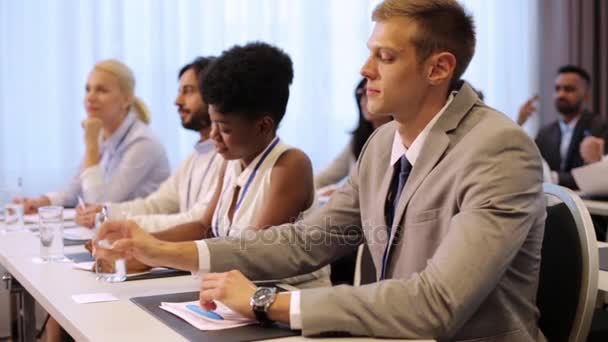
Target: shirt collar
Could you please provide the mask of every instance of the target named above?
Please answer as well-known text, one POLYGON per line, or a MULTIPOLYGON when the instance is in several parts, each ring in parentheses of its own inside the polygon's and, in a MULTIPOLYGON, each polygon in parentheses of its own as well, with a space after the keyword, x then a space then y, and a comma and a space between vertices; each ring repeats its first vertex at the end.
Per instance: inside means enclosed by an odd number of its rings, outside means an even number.
POLYGON ((563 119, 564 118, 559 118, 558 122, 559 122, 560 129, 562 133, 562 134, 569 131, 573 131, 576 125, 580 118, 580 115, 568 122, 567 124, 563 119))
POLYGON ((119 147, 118 144, 126 139, 125 134, 129 133, 127 131, 133 124, 135 120, 137 120, 135 115, 131 110, 125 118, 117 130, 107 139, 102 141, 101 145, 103 149, 107 149, 114 150, 119 147))
POLYGON ((252 173, 255 167, 259 161, 265 153, 275 141, 275 140, 280 139, 276 136, 247 166, 245 169, 242 169, 241 161, 237 160, 235 164, 237 168, 237 186, 244 187, 250 174, 252 173))
POLYGON ((206 154, 210 152, 215 149, 213 141, 210 139, 204 139, 206 140, 199 141, 195 144, 194 148, 196 152, 200 155, 206 154))
POLYGON ((445 111, 454 98, 457 92, 453 91, 448 98, 445 104, 414 140, 409 149, 405 147, 401 140, 398 130, 395 131, 392 147, 390 165, 393 166, 398 162, 401 156, 405 155, 407 159, 413 167, 417 159, 421 149, 430 131, 439 118, 445 111))

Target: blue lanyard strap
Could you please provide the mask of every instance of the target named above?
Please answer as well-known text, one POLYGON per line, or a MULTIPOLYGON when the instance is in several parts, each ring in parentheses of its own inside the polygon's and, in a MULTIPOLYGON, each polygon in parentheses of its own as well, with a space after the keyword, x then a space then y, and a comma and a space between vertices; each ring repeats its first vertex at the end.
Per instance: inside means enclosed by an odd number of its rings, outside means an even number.
POLYGON ((266 150, 256 165, 253 171, 250 175, 239 197, 240 197, 235 207, 235 213, 239 209, 241 204, 244 199, 247 192, 252 182, 256 175, 259 168, 264 161, 270 153, 279 142, 279 138, 277 136, 275 139, 266 150))
MULTIPOLYGON (((186 197, 186 210, 190 210, 191 189, 191 185, 192 181, 193 171, 196 166, 196 163, 200 157, 199 154, 194 161, 190 170, 187 190, 186 197)), ((215 151, 207 164, 207 165, 200 182, 197 194, 196 193, 195 199, 197 200, 199 196, 204 182, 206 178, 212 164, 217 154, 215 151)))
MULTIPOLYGON (((276 146, 280 140, 277 136, 271 143, 268 147, 263 153, 261 157, 257 163, 254 169, 248 178, 243 189, 240 193, 236 204, 234 209, 233 218, 235 217, 237 212, 240 207, 253 180, 257 174, 257 172, 261 165, 265 160, 270 153, 276 146)), ((219 217, 221 214, 221 204, 224 193, 222 192, 218 206, 217 210, 218 214, 216 217, 215 228, 215 236, 219 238, 219 217)), ((226 235, 228 237, 229 228, 226 235)))

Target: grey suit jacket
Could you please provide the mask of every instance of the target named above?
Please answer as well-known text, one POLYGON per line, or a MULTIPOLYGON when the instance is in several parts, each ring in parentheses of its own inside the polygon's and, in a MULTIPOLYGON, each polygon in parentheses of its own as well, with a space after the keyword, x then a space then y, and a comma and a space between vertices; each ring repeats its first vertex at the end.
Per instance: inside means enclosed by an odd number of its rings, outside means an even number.
POLYGON ((217 272, 238 269, 253 279, 280 278, 311 271, 352 251, 363 236, 369 247, 376 269, 380 270, 387 239, 392 243, 387 280, 358 287, 344 286, 306 290, 301 292, 301 311, 303 334, 312 335, 336 331, 365 336, 412 338, 434 338, 439 340, 528 341, 545 340, 537 325, 539 314, 536 305, 540 252, 544 229, 545 205, 542 189, 542 169, 540 155, 533 141, 507 117, 481 103, 469 85, 465 84, 431 130, 410 175, 400 199, 391 236, 387 236, 384 208, 392 172, 389 160, 396 123, 385 124, 372 135, 346 185, 332 196, 328 204, 302 222, 275 227, 240 240, 209 240, 211 270, 217 272))

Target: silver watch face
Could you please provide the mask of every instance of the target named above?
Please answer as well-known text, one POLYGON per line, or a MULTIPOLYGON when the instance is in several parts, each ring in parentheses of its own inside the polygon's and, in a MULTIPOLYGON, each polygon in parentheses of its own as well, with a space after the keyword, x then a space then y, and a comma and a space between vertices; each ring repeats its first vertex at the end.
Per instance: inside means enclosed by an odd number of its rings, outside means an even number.
POLYGON ((254 305, 256 306, 260 306, 262 307, 272 303, 274 300, 276 293, 276 289, 274 288, 265 287, 261 287, 256 290, 256 291, 253 296, 252 300, 254 305))

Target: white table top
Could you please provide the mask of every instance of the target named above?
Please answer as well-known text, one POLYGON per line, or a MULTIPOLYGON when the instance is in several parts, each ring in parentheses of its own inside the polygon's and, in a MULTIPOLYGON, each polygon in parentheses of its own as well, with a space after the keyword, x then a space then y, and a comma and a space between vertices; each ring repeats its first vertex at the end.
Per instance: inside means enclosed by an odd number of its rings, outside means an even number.
POLYGON ((608 201, 599 201, 595 200, 583 199, 583 201, 585 204, 590 214, 595 215, 604 216, 608 216, 608 201))
MULTIPOLYGON (((186 276, 111 284, 97 281, 93 273, 73 269, 71 263, 49 263, 41 264, 33 262, 33 258, 39 255, 39 240, 34 234, 27 232, 16 232, 0 235, 0 262, 53 317, 77 340, 99 341, 130 340, 161 341, 185 341, 183 337, 149 314, 128 300, 133 297, 195 291, 199 290, 199 281, 191 276, 186 276), (77 304, 70 297, 75 294, 98 293, 110 293, 119 299, 118 301, 88 304, 77 304)), ((358 341, 364 342, 375 340, 370 338, 349 338, 347 339, 309 339, 315 341, 327 341, 331 342, 358 341)), ((65 254, 85 251, 82 246, 65 247, 65 254)), ((303 337, 289 337, 275 340, 287 342, 310 340, 303 337)))

